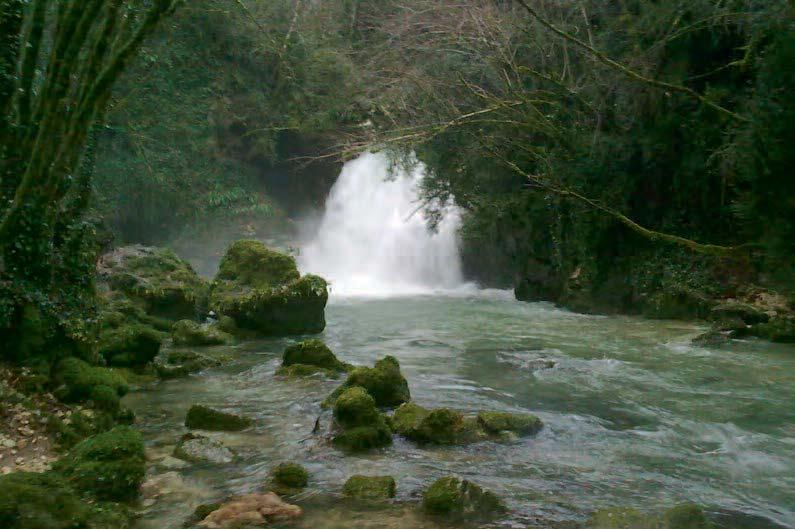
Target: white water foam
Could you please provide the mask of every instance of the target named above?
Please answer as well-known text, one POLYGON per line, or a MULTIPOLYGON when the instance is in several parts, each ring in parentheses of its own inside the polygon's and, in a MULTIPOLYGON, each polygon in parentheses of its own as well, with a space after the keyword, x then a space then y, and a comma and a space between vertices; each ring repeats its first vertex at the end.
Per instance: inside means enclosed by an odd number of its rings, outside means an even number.
POLYGON ((357 296, 380 297, 466 291, 474 292, 474 288, 465 283, 462 275, 457 234, 460 224, 460 212, 452 205, 448 205, 436 232, 430 232, 418 198, 418 189, 426 170, 419 162, 410 172, 397 167, 391 172, 388 158, 382 153, 367 153, 345 165, 327 200, 325 213, 313 238, 302 247, 298 262, 302 271, 319 275, 330 281, 332 294, 336 296, 357 296))

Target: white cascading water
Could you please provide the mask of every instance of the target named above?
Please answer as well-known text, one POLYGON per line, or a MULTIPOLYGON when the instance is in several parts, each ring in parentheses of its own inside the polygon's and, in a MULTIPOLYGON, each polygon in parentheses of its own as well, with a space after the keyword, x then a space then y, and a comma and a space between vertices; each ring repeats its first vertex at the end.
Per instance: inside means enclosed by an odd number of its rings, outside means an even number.
POLYGON ((464 285, 461 269, 457 233, 461 218, 455 207, 450 206, 435 233, 428 230, 425 216, 418 208, 418 185, 424 176, 424 168, 420 163, 411 171, 397 169, 390 174, 389 159, 382 153, 367 153, 345 165, 327 200, 325 212, 318 228, 310 242, 302 247, 298 262, 302 271, 319 275, 330 281, 332 294, 346 296, 383 296, 421 294, 456 289, 464 285))

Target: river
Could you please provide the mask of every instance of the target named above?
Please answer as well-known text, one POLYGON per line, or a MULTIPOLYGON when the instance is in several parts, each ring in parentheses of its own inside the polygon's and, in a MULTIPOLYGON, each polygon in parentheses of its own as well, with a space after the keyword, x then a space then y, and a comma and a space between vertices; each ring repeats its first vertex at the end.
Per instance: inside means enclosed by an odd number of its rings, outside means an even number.
POLYGON ((323 436, 329 422, 319 404, 340 382, 322 379, 287 380, 274 376, 285 346, 303 337, 259 340, 222 348, 232 358, 227 364, 187 378, 148 385, 126 397, 146 438, 154 475, 162 481, 157 497, 149 500, 138 529, 177 529, 197 505, 235 494, 263 490, 272 466, 287 459, 302 463, 310 473, 310 486, 296 501, 307 509, 302 528, 450 528, 459 526, 422 518, 413 503, 432 480, 453 472, 494 491, 508 504, 511 513, 495 524, 506 527, 547 526, 582 521, 596 508, 628 505, 651 513, 688 500, 704 506, 712 516, 738 527, 795 527, 795 347, 756 341, 736 341, 718 348, 696 347, 689 341, 706 328, 696 324, 625 317, 579 315, 542 303, 520 303, 509 292, 477 289, 461 280, 455 244, 458 217, 453 210, 437 233, 427 233, 422 216, 415 217, 415 197, 410 190, 421 174, 385 179, 386 159, 371 154, 347 166, 328 199, 327 210, 298 260, 303 271, 318 272, 332 280, 332 292, 323 339, 342 361, 365 366, 388 354, 398 358, 415 402, 428 407, 448 407, 467 412, 498 410, 536 413, 546 425, 538 435, 506 443, 484 442, 462 447, 420 447, 396 437, 392 447, 365 455, 346 455, 332 448, 323 436), (238 453, 232 465, 176 467, 163 462, 182 433, 185 411, 197 402, 254 418, 254 427, 242 433, 214 434, 238 453), (384 511, 362 512, 337 501, 344 481, 355 473, 392 475, 398 481, 397 505, 384 511), (321 417, 321 433, 312 434, 317 417, 321 417))

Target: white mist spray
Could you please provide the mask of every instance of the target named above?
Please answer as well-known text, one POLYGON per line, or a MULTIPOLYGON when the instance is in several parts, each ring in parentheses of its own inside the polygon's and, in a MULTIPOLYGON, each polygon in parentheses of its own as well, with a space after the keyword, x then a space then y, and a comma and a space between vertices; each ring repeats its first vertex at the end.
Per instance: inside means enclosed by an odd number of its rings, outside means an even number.
POLYGON ((420 163, 410 172, 398 168, 390 175, 388 158, 382 153, 368 153, 345 165, 327 200, 325 212, 314 239, 302 248, 299 260, 302 271, 320 275, 331 281, 333 294, 347 296, 382 296, 419 294, 455 289, 463 285, 457 236, 461 218, 455 207, 449 207, 436 232, 429 232, 423 211, 418 211, 418 185, 424 176, 424 168, 420 163))

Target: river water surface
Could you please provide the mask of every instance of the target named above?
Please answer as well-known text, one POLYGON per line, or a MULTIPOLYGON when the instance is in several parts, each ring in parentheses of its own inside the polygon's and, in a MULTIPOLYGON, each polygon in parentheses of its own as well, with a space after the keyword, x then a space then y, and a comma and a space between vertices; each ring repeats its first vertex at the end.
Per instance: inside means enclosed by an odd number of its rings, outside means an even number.
MULTIPOLYGON (((537 413, 546 426, 537 436, 503 444, 485 442, 463 447, 421 448, 396 437, 393 447, 363 456, 342 455, 312 431, 322 401, 339 382, 324 379, 286 380, 273 376, 285 346, 300 337, 251 342, 228 348, 232 361, 187 379, 158 383, 131 394, 126 400, 136 411, 154 461, 171 451, 182 432, 185 412, 192 403, 202 403, 254 418, 256 426, 240 434, 217 434, 240 455, 234 464, 212 467, 192 466, 175 470, 152 466, 167 484, 150 504, 138 526, 155 529, 178 528, 197 504, 263 488, 270 468, 284 459, 303 463, 311 475, 309 490, 297 502, 331 498, 332 504, 308 510, 304 528, 391 527, 384 521, 369 525, 333 502, 346 478, 356 473, 393 475, 398 482, 398 500, 413 500, 434 479, 452 473, 471 479, 501 496, 513 511, 497 525, 520 527, 583 520, 592 509, 618 505, 654 512, 686 500, 702 504, 717 516, 742 513, 747 527, 766 527, 760 517, 784 527, 795 528, 795 347, 743 340, 716 349, 691 346, 689 340, 704 328, 686 323, 572 314, 547 304, 518 303, 507 292, 464 289, 457 292, 381 298, 335 297, 327 309, 328 329, 320 336, 343 361, 367 366, 387 354, 398 357, 416 403, 430 407, 446 406, 466 412, 497 410, 537 413)), ((409 511, 392 513, 395 527, 438 527, 420 518, 406 518, 409 511)))

